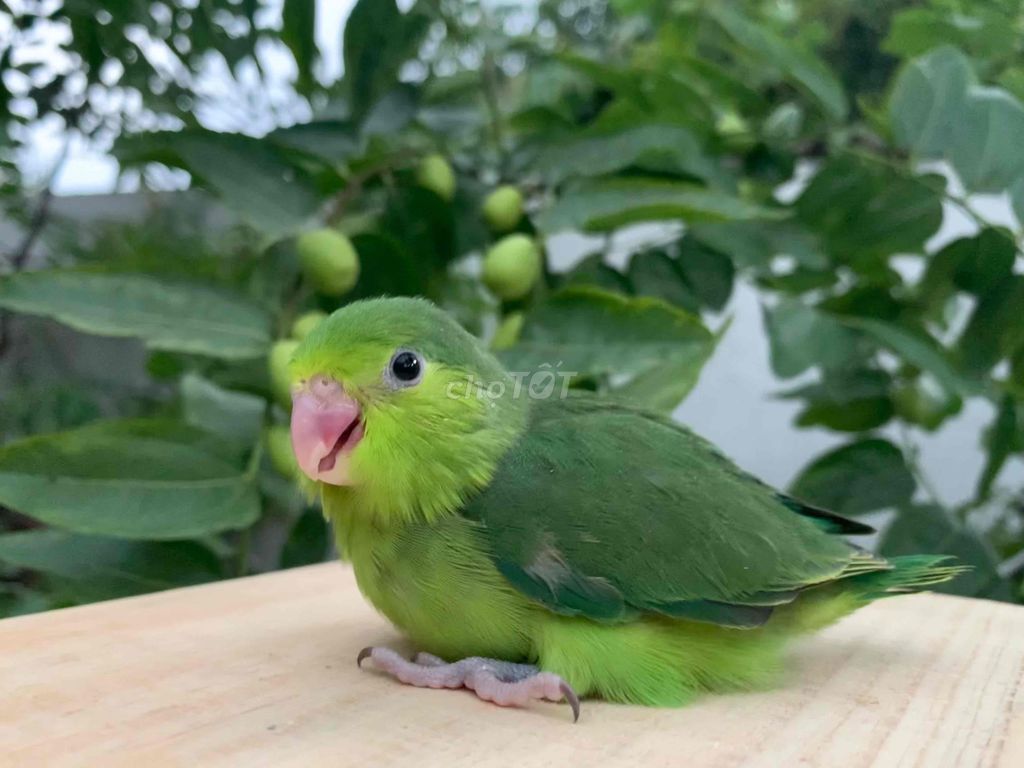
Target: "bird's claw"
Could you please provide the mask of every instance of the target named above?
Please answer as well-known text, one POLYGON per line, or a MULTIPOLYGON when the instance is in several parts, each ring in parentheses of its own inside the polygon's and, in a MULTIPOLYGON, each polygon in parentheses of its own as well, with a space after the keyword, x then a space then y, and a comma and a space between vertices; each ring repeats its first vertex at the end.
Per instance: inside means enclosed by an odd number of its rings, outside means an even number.
POLYGON ((570 685, 563 680, 559 686, 560 690, 573 712, 573 720, 574 724, 579 720, 581 704, 578 696, 570 685))

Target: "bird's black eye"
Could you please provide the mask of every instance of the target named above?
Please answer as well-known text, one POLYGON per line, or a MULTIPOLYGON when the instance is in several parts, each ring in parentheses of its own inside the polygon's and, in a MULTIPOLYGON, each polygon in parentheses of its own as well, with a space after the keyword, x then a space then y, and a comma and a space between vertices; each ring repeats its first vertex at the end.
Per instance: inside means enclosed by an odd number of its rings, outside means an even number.
POLYGON ((414 352, 406 350, 399 350, 392 358, 388 368, 389 376, 396 386, 410 386, 419 382, 423 372, 423 360, 414 352))

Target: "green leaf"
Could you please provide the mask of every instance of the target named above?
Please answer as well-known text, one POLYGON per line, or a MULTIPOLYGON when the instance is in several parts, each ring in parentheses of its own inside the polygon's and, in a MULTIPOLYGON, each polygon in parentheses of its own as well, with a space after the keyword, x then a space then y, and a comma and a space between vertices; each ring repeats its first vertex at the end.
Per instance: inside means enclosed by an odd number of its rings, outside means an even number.
POLYGON ((719 252, 730 256, 738 266, 766 270, 774 257, 789 257, 805 268, 820 269, 830 266, 819 237, 794 221, 737 221, 717 223, 699 223, 690 228, 693 237, 719 252))
POLYGON ((1024 176, 1021 176, 1012 184, 1009 191, 1011 204, 1017 219, 1018 226, 1018 230, 1024 230, 1024 176))
POLYGON ((953 142, 947 151, 949 159, 967 189, 979 192, 1001 192, 1014 183, 1024 172, 1024 154, 1020 149, 1024 141, 1024 105, 1009 93, 1001 89, 978 86, 969 87, 963 113, 957 116, 953 133, 953 142))
MULTIPOLYGON (((561 287, 572 285, 586 285, 595 286, 614 293, 633 293, 634 289, 629 278, 617 270, 606 264, 602 253, 595 253, 581 260, 573 269, 561 276, 557 284, 561 287)), ((637 293, 644 294, 645 290, 636 290, 637 293)))
POLYGON ((390 198, 388 207, 381 218, 379 231, 398 239, 412 256, 424 277, 428 277, 432 270, 441 270, 457 256, 457 238, 454 208, 432 190, 420 186, 400 187, 390 198))
POLYGON ((284 0, 282 12, 282 22, 281 39, 293 54, 298 70, 298 91, 308 93, 315 84, 313 70, 318 54, 315 36, 316 24, 316 3, 312 0, 284 0))
POLYGON ((150 349, 193 353, 228 359, 244 359, 264 355, 270 342, 270 318, 261 308, 244 299, 203 286, 163 281, 146 275, 94 273, 64 270, 19 273, 0 279, 0 306, 18 312, 49 317, 83 332, 107 336, 140 338, 150 349))
POLYGON ((377 99, 396 85, 401 66, 415 55, 429 27, 429 19, 416 6, 407 14, 401 13, 394 0, 359 0, 355 5, 345 26, 343 40, 344 73, 354 112, 358 115, 364 114, 377 99))
POLYGON ((694 238, 687 237, 678 243, 678 257, 672 257, 662 250, 645 251, 634 255, 630 260, 628 272, 629 279, 636 294, 657 297, 695 313, 703 305, 716 310, 723 309, 731 293, 735 270, 730 259, 717 251, 706 247, 694 238))
POLYGON ((260 513, 258 493, 237 452, 202 430, 174 422, 139 420, 103 422, 72 431, 31 437, 0 447, 0 503, 52 526, 82 533, 137 539, 172 539, 189 538, 250 525, 260 513))
POLYGON ((267 141, 279 146, 305 154, 335 166, 342 164, 362 147, 362 141, 358 130, 351 122, 336 120, 316 120, 306 123, 298 124, 278 129, 268 134, 267 141))
POLYGON ((397 134, 408 126, 417 114, 420 94, 417 88, 410 84, 402 83, 385 93, 373 103, 367 112, 361 124, 361 135, 368 141, 373 138, 386 138, 397 134))
POLYGON ((788 399, 803 399, 808 402, 796 421, 799 426, 823 426, 839 431, 865 431, 882 425, 892 417, 894 409, 888 394, 892 378, 883 371, 871 369, 844 371, 825 377, 822 382, 805 386, 781 395, 788 399))
POLYGON ((988 499, 995 481, 1013 452, 1024 449, 1024 420, 1019 420, 1017 403, 1013 397, 1006 395, 1000 401, 994 422, 986 432, 983 443, 986 450, 986 462, 978 482, 975 499, 980 502, 988 499))
POLYGON ((889 119, 896 142, 910 149, 919 157, 939 157, 952 142, 955 119, 963 112, 967 89, 974 79, 969 62, 960 51, 950 46, 944 46, 926 55, 912 61, 902 70, 895 82, 889 102, 889 119))
POLYGON ((1021 345, 1012 356, 1010 363, 1010 375, 1007 388, 1024 401, 1024 345, 1021 345))
POLYGON ((0 562, 12 567, 28 569, 61 578, 62 592, 77 603, 116 598, 208 582, 222 577, 222 568, 218 559, 209 549, 195 542, 146 542, 85 535, 56 530, 34 530, 25 532, 0 535, 0 562))
POLYGON ((769 338, 772 370, 781 378, 792 378, 815 366, 827 369, 844 367, 863 355, 857 334, 833 317, 793 299, 784 299, 775 308, 764 308, 764 319, 769 338))
POLYGON ((0 618, 7 618, 41 612, 57 607, 53 595, 46 591, 36 588, 26 588, 19 584, 7 583, 0 583, 0 618))
POLYGON ((886 264, 882 263, 879 270, 866 280, 856 283, 844 292, 829 296, 821 301, 818 306, 821 310, 840 317, 869 318, 892 322, 899 322, 906 308, 894 295, 893 287, 900 285, 899 273, 892 272, 886 264))
POLYGON ((617 395, 648 409, 665 413, 670 413, 676 409, 697 384, 701 370, 714 350, 717 337, 705 350, 694 348, 686 353, 681 352, 668 359, 660 366, 638 374, 637 376, 614 390, 617 395))
POLYGON ((929 258, 927 270, 918 288, 921 300, 935 310, 941 310, 946 301, 959 289, 980 297, 1010 278, 1017 252, 1012 235, 988 226, 975 236, 960 238, 950 243, 929 258))
POLYGON ((925 242, 942 223, 942 202, 938 193, 921 178, 902 174, 891 168, 850 157, 842 157, 829 161, 812 180, 796 202, 797 215, 802 223, 820 235, 827 251, 833 259, 854 265, 872 264, 881 258, 900 253, 921 253, 925 242))
POLYGON ((991 546, 975 533, 959 523, 945 509, 932 505, 915 505, 901 509, 893 523, 883 533, 879 547, 879 553, 887 557, 917 554, 943 554, 955 556, 961 563, 972 566, 972 570, 951 581, 934 587, 935 591, 951 594, 1009 600, 1011 593, 1007 583, 998 575, 996 555, 991 546))
POLYGON ((704 305, 716 311, 724 308, 732 292, 735 270, 732 260, 727 256, 714 249, 706 247, 696 239, 687 237, 680 241, 678 259, 679 268, 685 282, 704 305))
POLYGON ((984 375, 1001 360, 1011 356, 1020 344, 1024 343, 1024 276, 1012 275, 1001 281, 979 299, 961 336, 957 342, 957 358, 963 368, 970 374, 979 377, 984 375))
POLYGON ((716 176, 716 170, 691 132, 684 127, 665 124, 647 124, 622 126, 610 128, 599 125, 592 129, 545 146, 539 153, 533 164, 551 183, 558 183, 568 178, 599 176, 630 167, 636 167, 649 171, 680 174, 708 180, 716 176))
POLYGON ((634 291, 637 295, 656 297, 692 312, 699 311, 700 301, 684 280, 677 261, 662 251, 647 251, 633 255, 629 263, 628 276, 634 291))
POLYGON ((359 280, 349 297, 356 299, 384 295, 408 296, 418 295, 423 292, 426 278, 422 261, 417 261, 403 244, 390 235, 370 232, 352 237, 352 243, 360 258, 360 273, 359 280))
POLYGON ((329 548, 329 530, 323 514, 317 509, 308 509, 295 522, 282 549, 280 567, 289 568, 320 563, 327 559, 329 548))
POLYGON ((236 134, 191 129, 134 135, 120 140, 115 148, 115 154, 123 162, 134 164, 149 162, 158 162, 185 169, 196 177, 242 220, 273 241, 304 228, 320 206, 320 197, 308 176, 277 147, 269 141, 236 134))
POLYGON ((738 13, 733 6, 721 3, 707 5, 708 13, 740 47, 755 55, 765 64, 779 69, 818 102, 825 114, 831 119, 837 121, 845 119, 848 111, 848 102, 841 84, 832 73, 826 64, 810 51, 800 47, 798 43, 777 36, 764 25, 755 24, 738 13))
POLYGON ((792 270, 761 276, 758 280, 758 285, 768 289, 795 296, 804 295, 810 291, 833 287, 839 278, 839 274, 831 270, 815 270, 798 267, 792 270))
POLYGON ((566 230, 609 231, 627 224, 662 220, 694 222, 778 218, 780 213, 725 194, 687 183, 644 178, 598 180, 579 184, 567 189, 552 206, 539 217, 538 227, 546 233, 551 234, 566 230))
POLYGON ((880 439, 865 439, 836 449, 820 457, 803 470, 790 488, 790 495, 807 502, 846 515, 857 515, 882 509, 901 506, 909 502, 914 494, 916 483, 899 449, 888 441, 880 439))
POLYGON ((888 36, 883 43, 883 49, 888 52, 905 57, 918 56, 944 44, 953 44, 981 57, 998 57, 1012 54, 1017 40, 1012 19, 993 8, 984 8, 976 4, 966 13, 961 10, 956 12, 935 8, 910 8, 901 11, 893 17, 888 36))
POLYGON ((978 85, 969 62, 962 52, 950 46, 944 46, 910 62, 897 78, 889 103, 889 116, 896 141, 921 159, 945 159, 949 161, 966 187, 973 191, 1003 191, 1024 174, 1024 155, 1018 150, 1024 140, 1024 106, 1006 90, 978 85))
POLYGON ((184 417, 188 424, 248 446, 256 442, 260 434, 266 402, 263 398, 241 392, 226 389, 194 373, 188 373, 181 379, 181 389, 184 417))
POLYGON ((590 58, 570 50, 558 53, 556 58, 559 62, 572 70, 585 76, 600 86, 609 90, 625 98, 636 99, 645 102, 640 72, 633 69, 590 58))
POLYGON ((846 316, 841 318, 843 324, 866 333, 879 343, 893 351, 903 360, 919 369, 930 373, 950 394, 965 396, 977 394, 979 390, 978 386, 962 377, 952 365, 945 350, 933 339, 924 333, 890 323, 873 319, 846 316))
POLYGON ((885 371, 874 369, 858 369, 860 370, 840 371, 827 376, 820 382, 802 386, 796 389, 780 393, 779 398, 787 399, 821 400, 839 404, 847 403, 862 399, 886 396, 888 394, 892 381, 891 376, 885 371))
POLYGON ((836 431, 847 432, 864 432, 878 427, 889 421, 894 414, 894 406, 888 396, 853 400, 843 404, 819 401, 810 403, 798 416, 796 422, 799 427, 822 426, 836 431))
POLYGON ((898 417, 906 421, 918 425, 928 431, 935 431, 949 418, 959 413, 963 406, 963 398, 950 392, 929 373, 925 372, 912 381, 902 382, 891 395, 898 417))
POLYGON ((619 390, 625 396, 650 407, 667 410, 675 407, 696 382, 702 366, 714 348, 715 339, 698 318, 659 300, 647 298, 628 298, 591 287, 575 286, 561 291, 536 307, 527 315, 517 344, 500 354, 510 371, 526 373, 548 369, 557 374, 602 377, 613 374, 631 376, 629 382, 619 390))

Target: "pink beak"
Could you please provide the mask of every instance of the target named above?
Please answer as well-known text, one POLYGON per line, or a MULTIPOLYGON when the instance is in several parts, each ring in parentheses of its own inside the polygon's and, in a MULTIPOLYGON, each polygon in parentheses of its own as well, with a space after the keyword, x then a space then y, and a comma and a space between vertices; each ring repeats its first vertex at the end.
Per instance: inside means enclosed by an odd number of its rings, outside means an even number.
POLYGON ((292 445, 300 468, 310 479, 334 485, 351 485, 350 462, 352 452, 364 435, 364 428, 358 404, 345 394, 339 383, 325 376, 319 375, 313 377, 303 386, 294 391, 291 424, 292 445))

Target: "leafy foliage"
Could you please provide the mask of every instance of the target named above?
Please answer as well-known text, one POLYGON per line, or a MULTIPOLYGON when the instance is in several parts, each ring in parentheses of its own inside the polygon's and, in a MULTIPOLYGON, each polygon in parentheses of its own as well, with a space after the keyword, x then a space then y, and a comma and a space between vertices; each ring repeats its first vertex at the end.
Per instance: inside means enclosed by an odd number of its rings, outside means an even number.
POLYGON ((206 286, 178 285, 154 279, 146 275, 120 274, 94 274, 70 271, 48 270, 14 275, 0 283, 0 306, 24 313, 51 317, 79 330, 110 336, 131 336, 141 338, 153 349, 206 354, 229 359, 258 357, 263 354, 269 341, 269 317, 258 305, 229 295, 222 295, 206 286))
POLYGON ((259 508, 251 471, 247 472, 238 451, 205 431, 173 422, 144 421, 102 422, 73 431, 33 437, 5 446, 0 453, 0 501, 51 525, 78 532, 146 539, 182 539, 249 525, 258 517, 259 508))
POLYGON ((1024 453, 1024 285, 1021 250, 1024 201, 1024 76, 1015 4, 1002 2, 692 2, 543 0, 535 5, 358 0, 343 30, 344 77, 332 80, 317 48, 315 2, 211 2, 22 4, 4 10, 14 34, 0 46, 2 206, 29 234, 0 260, 0 564, 0 612, 23 612, 320 561, 330 549, 324 520, 297 491, 280 438, 287 416, 267 367, 298 319, 368 295, 427 295, 499 351, 511 369, 587 388, 670 413, 690 391, 729 323, 722 317, 738 280, 759 290, 773 372, 792 382, 782 396, 800 403, 797 426, 840 432, 843 442, 801 470, 789 493, 848 515, 888 514, 879 546, 882 553, 949 552, 976 566, 972 576, 948 585, 961 594, 1019 600, 1024 562, 1024 506, 1004 471, 1024 453), (188 198, 166 196, 142 222, 68 227, 50 214, 49 189, 33 190, 14 162, 30 126, 61 122, 68 136, 113 151, 126 177, 158 187, 170 168, 191 180, 188 198), (953 508, 935 497, 915 446, 922 431, 938 431, 968 405, 992 411, 975 497, 953 508), (544 270, 502 259, 503 301, 480 281, 482 256, 501 236, 532 240, 544 270), (339 299, 323 294, 338 254, 299 252, 299 236, 329 230, 304 242, 341 243, 353 288, 339 299), (1018 221, 1010 227, 982 220, 970 203, 977 193, 1005 195, 1018 221), (294 58, 295 76, 283 93, 269 86, 260 46, 294 58), (570 266, 550 251, 561 233, 596 235, 596 250, 570 266), (942 239, 945 210, 965 215, 977 230, 949 243, 942 239), (618 262, 610 245, 639 224, 653 233, 618 262), (515 187, 516 210, 480 210, 498 185, 515 187), (227 98, 208 95, 211 57, 226 64, 227 98), (71 66, 48 67, 31 52, 49 39, 71 66))

